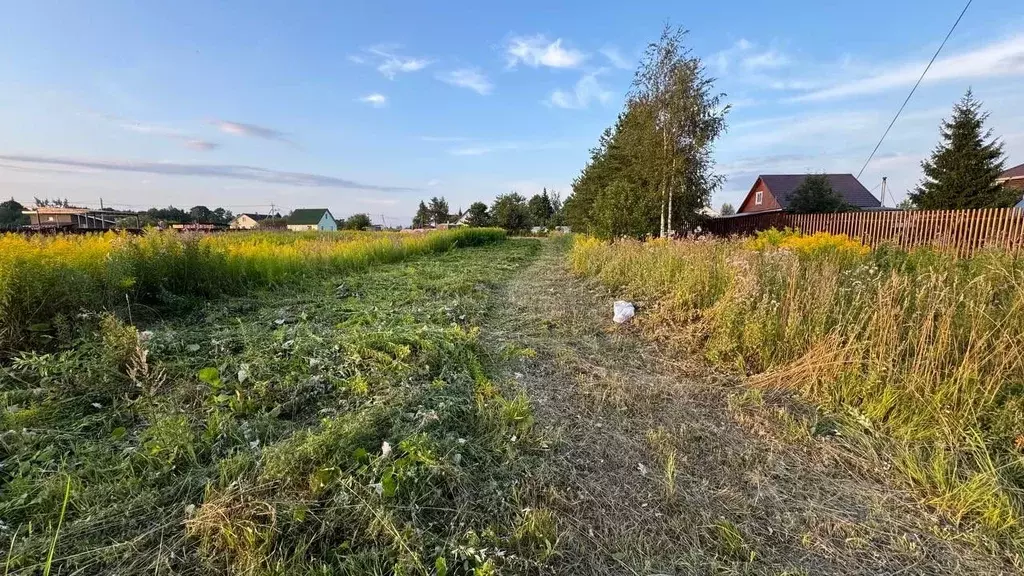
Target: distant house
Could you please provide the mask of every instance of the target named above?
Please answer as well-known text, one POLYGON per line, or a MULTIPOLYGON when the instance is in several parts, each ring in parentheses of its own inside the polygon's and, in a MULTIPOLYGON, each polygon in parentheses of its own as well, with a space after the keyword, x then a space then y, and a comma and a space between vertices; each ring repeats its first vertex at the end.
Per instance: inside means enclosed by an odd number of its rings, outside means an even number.
MULTIPOLYGON (((760 175, 755 182, 737 211, 737 214, 787 210, 792 193, 800 186, 808 174, 797 174, 795 175, 760 175)), ((826 174, 832 188, 842 196, 849 204, 862 209, 879 209, 882 203, 875 197, 851 174, 826 174)))
MULTIPOLYGON (((1020 194, 1024 195, 1024 164, 1022 164, 1011 168, 1001 173, 997 179, 997 182, 1002 184, 1008 188, 1018 190, 1020 194)), ((1024 196, 1014 207, 1024 209, 1024 196)))
POLYGON ((23 211, 23 215, 29 217, 29 226, 42 229, 93 230, 107 230, 116 228, 118 220, 135 215, 131 213, 103 210, 93 210, 82 208, 60 207, 38 207, 32 210, 23 211))
POLYGON ((229 228, 234 229, 243 229, 248 230, 255 229, 258 225, 258 223, 270 217, 270 215, 266 215, 253 213, 243 213, 236 216, 229 224, 229 228))
POLYGON ((294 231, 337 231, 337 224, 334 218, 328 209, 324 208, 322 209, 298 209, 294 210, 287 220, 287 229, 294 231))
POLYGON ((1024 164, 1022 164, 1011 168, 1001 173, 996 181, 1009 188, 1018 189, 1024 191, 1024 164))

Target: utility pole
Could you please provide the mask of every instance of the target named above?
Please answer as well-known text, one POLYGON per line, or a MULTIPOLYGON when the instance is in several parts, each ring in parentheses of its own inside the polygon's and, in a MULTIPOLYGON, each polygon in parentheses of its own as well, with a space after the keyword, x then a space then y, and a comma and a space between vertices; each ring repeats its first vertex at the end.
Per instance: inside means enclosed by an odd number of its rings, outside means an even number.
POLYGON ((883 175, 882 179, 881 192, 881 207, 885 208, 885 200, 887 184, 887 177, 883 175))
POLYGON ((99 198, 100 202, 100 209, 103 210, 104 208, 103 200, 102 197, 99 198))

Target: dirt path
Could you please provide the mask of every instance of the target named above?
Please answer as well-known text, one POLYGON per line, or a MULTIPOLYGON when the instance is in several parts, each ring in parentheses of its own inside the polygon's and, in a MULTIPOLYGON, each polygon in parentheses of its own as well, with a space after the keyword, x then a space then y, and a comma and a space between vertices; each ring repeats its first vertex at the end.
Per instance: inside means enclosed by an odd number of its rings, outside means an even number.
POLYGON ((781 396, 747 389, 735 379, 719 375, 697 362, 687 366, 670 360, 628 327, 616 327, 610 322, 612 298, 596 285, 572 277, 565 268, 564 247, 548 241, 540 258, 509 286, 505 302, 484 332, 494 349, 529 348, 537 353, 514 367, 514 374, 531 398, 539 426, 555 439, 553 454, 524 490, 527 499, 558 512, 560 537, 550 573, 567 574, 894 574, 1010 573, 1012 568, 964 542, 928 514, 907 495, 870 478, 877 475, 853 470, 841 447, 813 437, 800 417, 800 406, 781 396))

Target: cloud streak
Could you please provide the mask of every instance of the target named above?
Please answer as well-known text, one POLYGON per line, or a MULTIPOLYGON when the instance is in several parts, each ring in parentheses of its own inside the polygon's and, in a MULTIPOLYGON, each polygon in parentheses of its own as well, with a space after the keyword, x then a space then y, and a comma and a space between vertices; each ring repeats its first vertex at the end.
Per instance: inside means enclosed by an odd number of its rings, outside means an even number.
POLYGON ((439 74, 436 79, 454 86, 470 89, 481 95, 489 95, 493 90, 493 85, 485 75, 475 68, 462 68, 439 74))
POLYGON ((628 70, 633 69, 634 64, 625 57, 622 54, 617 47, 611 46, 606 46, 600 50, 600 53, 606 57, 613 67, 624 70, 628 70))
POLYGON ((26 155, 0 155, 0 161, 19 163, 43 171, 56 169, 84 169, 161 175, 226 178, 264 183, 307 187, 336 188, 369 191, 392 192, 404 192, 417 191, 417 188, 402 187, 363 183, 347 179, 319 174, 279 171, 256 167, 239 165, 193 164, 121 160, 106 160, 26 155))
POLYGON ((587 55, 579 50, 563 47, 561 37, 551 42, 542 34, 530 36, 517 36, 510 39, 506 47, 506 59, 508 68, 515 68, 519 63, 535 68, 542 66, 554 68, 577 68, 587 59, 587 55))
POLYGON ((792 63, 790 57, 775 48, 762 48, 753 42, 745 39, 740 39, 729 48, 718 52, 711 56, 710 61, 715 67, 718 73, 723 75, 738 68, 741 72, 748 73, 762 72, 782 68, 792 63))
POLYGON ((181 142, 189 149, 201 151, 210 151, 220 147, 218 143, 201 139, 181 130, 162 125, 131 120, 108 114, 101 114, 97 116, 116 123, 122 129, 136 133, 161 137, 181 142))
POLYGON ((383 44, 364 49, 364 55, 352 55, 347 58, 356 64, 369 64, 374 61, 379 72, 389 79, 393 80, 401 73, 409 73, 422 70, 434 62, 428 58, 403 56, 396 53, 400 46, 383 44))
MULTIPOLYGON (((937 59, 923 80, 922 84, 932 84, 948 81, 999 77, 1024 76, 1024 34, 961 53, 937 59)), ((875 67, 884 70, 852 81, 839 82, 827 87, 794 97, 792 101, 825 101, 879 93, 894 89, 913 86, 926 66, 926 60, 906 63, 875 67)))
POLYGON ((215 120, 210 122, 222 132, 233 135, 263 139, 282 142, 294 145, 286 133, 267 127, 258 125, 239 122, 223 120, 215 120))
POLYGON ((562 142, 521 142, 510 141, 506 142, 493 142, 489 143, 485 142, 451 149, 447 152, 454 156, 479 156, 499 151, 515 151, 538 150, 552 149, 564 147, 562 142))
POLYGON ((554 91, 545 102, 551 106, 566 109, 587 109, 592 103, 609 104, 614 94, 602 86, 596 77, 603 71, 599 70, 595 72, 586 74, 577 82, 571 91, 559 89, 554 91))

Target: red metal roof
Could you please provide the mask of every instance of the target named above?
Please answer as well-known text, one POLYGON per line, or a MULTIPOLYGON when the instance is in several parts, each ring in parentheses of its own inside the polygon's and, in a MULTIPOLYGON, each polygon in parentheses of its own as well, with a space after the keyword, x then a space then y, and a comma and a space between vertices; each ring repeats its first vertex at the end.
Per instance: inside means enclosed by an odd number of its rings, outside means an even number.
MULTIPOLYGON (((875 197, 851 174, 826 174, 832 188, 844 198, 847 203, 860 208, 876 208, 881 206, 881 202, 875 197)), ((800 185, 809 174, 792 174, 782 175, 771 174, 759 176, 782 208, 788 208, 791 195, 800 185)))
POLYGON ((1003 180, 1022 178, 1024 178, 1024 164, 1020 164, 1005 171, 999 175, 998 179, 1003 180))

